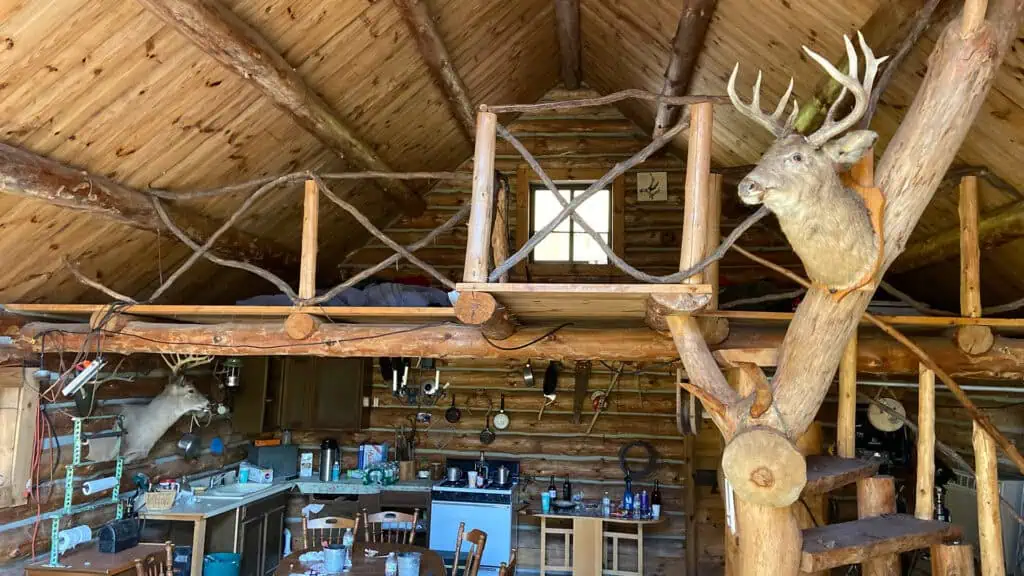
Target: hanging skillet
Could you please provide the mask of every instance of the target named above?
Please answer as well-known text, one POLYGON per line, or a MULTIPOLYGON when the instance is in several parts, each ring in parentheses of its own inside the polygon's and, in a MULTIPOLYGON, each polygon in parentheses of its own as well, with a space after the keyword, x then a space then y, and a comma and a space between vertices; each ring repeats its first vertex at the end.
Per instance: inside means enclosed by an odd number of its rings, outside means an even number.
POLYGON ((487 413, 485 420, 485 425, 484 429, 480 433, 480 442, 485 445, 490 445, 495 439, 495 435, 494 431, 490 427, 490 409, 487 413))
POLYGON ((500 407, 499 413, 494 416, 494 425, 497 430, 505 430, 509 427, 510 419, 504 408, 504 394, 501 394, 500 407))
POLYGON ((445 412, 445 418, 447 422, 454 424, 458 422, 461 418, 461 413, 460 409, 456 407, 455 402, 455 396, 453 392, 451 405, 445 412))
POLYGON ((550 396, 556 393, 559 375, 560 363, 556 361, 551 361, 548 365, 544 375, 543 386, 543 394, 546 396, 550 396))

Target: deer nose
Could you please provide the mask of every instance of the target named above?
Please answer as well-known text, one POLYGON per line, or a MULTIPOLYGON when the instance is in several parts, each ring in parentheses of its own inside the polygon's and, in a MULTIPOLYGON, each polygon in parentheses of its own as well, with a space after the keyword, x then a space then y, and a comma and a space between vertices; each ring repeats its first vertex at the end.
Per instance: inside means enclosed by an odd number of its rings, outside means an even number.
POLYGON ((743 179, 738 187, 738 193, 742 201, 746 204, 750 205, 759 204, 762 200, 765 190, 763 186, 752 179, 743 179))

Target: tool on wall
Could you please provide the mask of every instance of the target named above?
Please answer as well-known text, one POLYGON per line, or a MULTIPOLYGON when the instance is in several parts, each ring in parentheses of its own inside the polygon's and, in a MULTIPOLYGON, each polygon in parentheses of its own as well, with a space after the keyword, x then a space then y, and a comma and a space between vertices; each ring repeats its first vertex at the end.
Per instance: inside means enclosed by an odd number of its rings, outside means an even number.
POLYGON ((524 383, 526 387, 534 387, 536 384, 532 367, 529 358, 523 368, 523 377, 524 383))
POLYGON ((590 361, 577 361, 575 364, 574 376, 573 407, 572 422, 577 425, 581 423, 581 415, 583 404, 589 392, 589 381, 592 365, 590 361))
POLYGON ((612 373, 610 383, 608 387, 603 393, 600 391, 595 391, 592 401, 595 411, 585 434, 590 435, 598 418, 607 407, 608 403, 608 398, 610 394, 614 389, 619 381, 624 368, 624 363, 620 363, 619 367, 612 373))
POLYGON ((505 401, 505 395, 501 393, 500 406, 499 412, 494 417, 494 425, 497 430, 506 430, 510 424, 510 419, 508 415, 505 411, 504 403, 505 401))
POLYGON ((680 384, 683 378, 683 372, 681 368, 677 368, 676 391, 676 419, 677 431, 684 436, 696 436, 699 432, 702 419, 701 405, 695 396, 684 390, 680 384))
MULTIPOLYGON (((488 445, 494 442, 496 436, 494 431, 491 428, 491 415, 493 407, 492 404, 489 408, 485 417, 485 425, 483 429, 480 433, 480 442, 485 445, 488 445)), ((489 397, 488 400, 490 402, 489 397)))
POLYGON ((546 408, 554 403, 557 397, 556 393, 560 368, 560 363, 556 361, 551 361, 548 365, 545 371, 542 389, 543 395, 545 400, 541 408, 538 413, 538 421, 540 421, 546 408))
POLYGON ((457 408, 455 403, 456 401, 454 392, 452 396, 451 406, 445 411, 445 417, 446 421, 452 424, 458 423, 461 418, 461 410, 457 408))

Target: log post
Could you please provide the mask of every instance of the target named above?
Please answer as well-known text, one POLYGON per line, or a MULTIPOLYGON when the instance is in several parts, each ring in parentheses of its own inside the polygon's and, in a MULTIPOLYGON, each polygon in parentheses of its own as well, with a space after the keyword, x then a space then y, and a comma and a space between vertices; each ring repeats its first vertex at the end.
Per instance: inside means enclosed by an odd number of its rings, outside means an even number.
POLYGON ((697 501, 697 488, 695 479, 696 463, 696 436, 688 435, 683 439, 685 460, 684 465, 684 502, 686 517, 685 551, 684 556, 685 576, 698 576, 698 565, 699 543, 696 517, 697 501))
MULTIPOLYGON (((697 59, 703 47, 706 32, 718 0, 686 0, 683 4, 682 10, 672 42, 672 48, 669 61, 663 76, 662 95, 675 96, 685 94, 697 59)), ((676 108, 664 103, 658 103, 652 135, 657 138, 673 125, 676 108)))
MULTIPOLYGON (((857 500, 858 518, 862 519, 896 513, 895 484, 894 478, 889 476, 876 476, 857 481, 857 500)), ((901 576, 899 555, 894 553, 875 557, 863 562, 861 566, 863 576, 901 576)))
POLYGON ((948 544, 935 545, 930 548, 931 556, 931 574, 937 576, 975 576, 973 550, 972 544, 962 543, 948 544))
MULTIPOLYGON (((492 258, 495 265, 499 264, 508 258, 508 196, 510 192, 506 187, 503 181, 498 183, 497 192, 497 196, 495 204, 495 211, 491 242, 492 246, 492 258)), ((500 276, 499 282, 507 283, 510 275, 506 272, 500 276)))
POLYGON ((579 88, 581 80, 581 50, 580 27, 580 0, 554 0, 554 6, 556 21, 556 31, 559 48, 561 79, 564 87, 569 90, 575 90, 579 88))
POLYGON ((961 25, 961 35, 966 36, 976 33, 984 21, 988 3, 988 0, 965 0, 961 25))
POLYGON ((857 373, 858 338, 856 331, 847 341, 839 367, 838 405, 837 428, 837 453, 841 458, 855 458, 855 430, 857 387, 856 377, 857 373))
POLYGON ((740 555, 738 576, 790 575, 795 576, 799 573, 802 544, 802 534, 791 507, 775 507, 745 502, 740 506, 736 506, 740 555))
MULTIPOLYGON (((982 312, 980 282, 980 251, 978 222, 978 178, 972 174, 961 178, 959 205, 961 267, 960 292, 961 315, 965 317, 980 317, 982 312)), ((991 329, 986 326, 961 326, 956 329, 955 334, 957 345, 967 354, 983 354, 990 349, 994 341, 991 329)))
POLYGON ((487 282, 494 200, 494 175, 497 117, 493 112, 478 112, 474 157, 474 163, 470 219, 463 276, 465 282, 487 282))
POLYGON ((935 373, 921 364, 919 378, 918 431, 917 440, 916 501, 914 511, 915 517, 925 520, 931 520, 934 516, 934 487, 935 469, 934 460, 935 438, 935 373))
POLYGON ((975 421, 973 427, 973 445, 975 456, 976 488, 977 496, 978 518, 979 549, 981 560, 981 572, 986 576, 1004 576, 1005 572, 1000 513, 1000 499, 998 481, 998 463, 995 442, 975 421))
MULTIPOLYGON (((797 520, 798 527, 802 530, 828 524, 828 496, 824 494, 816 494, 802 497, 803 502, 794 503, 791 508, 793 514, 797 520)), ((805 457, 813 455, 820 455, 824 453, 823 440, 823 430, 820 422, 815 421, 807 429, 795 442, 797 450, 805 457)), ((810 576, 828 576, 829 570, 810 573, 800 573, 810 576)))
MULTIPOLYGON (((315 180, 310 179, 305 181, 304 194, 299 285, 298 296, 301 301, 306 301, 316 297, 316 273, 318 241, 319 187, 315 180)), ((303 340, 311 336, 319 326, 319 321, 308 313, 296 312, 289 315, 284 324, 285 331, 289 338, 296 340, 303 340)))
MULTIPOLYGON (((704 253, 704 258, 715 250, 721 242, 721 235, 720 231, 723 175, 712 173, 709 179, 709 190, 707 206, 707 237, 704 253)), ((724 318, 709 317, 701 319, 701 324, 706 340, 713 345, 723 342, 728 336, 729 332, 728 320, 724 318)), ((705 310, 718 310, 719 298, 719 261, 710 264, 703 272, 703 283, 711 285, 711 299, 705 310)))

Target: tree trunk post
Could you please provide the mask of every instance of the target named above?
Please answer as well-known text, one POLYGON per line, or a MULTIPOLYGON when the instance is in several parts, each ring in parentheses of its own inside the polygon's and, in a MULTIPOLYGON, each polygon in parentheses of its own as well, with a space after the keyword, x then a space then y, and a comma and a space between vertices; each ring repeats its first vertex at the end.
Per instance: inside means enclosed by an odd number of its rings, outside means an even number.
POLYGON ((935 468, 934 461, 935 439, 935 373, 921 364, 919 378, 919 392, 917 450, 916 497, 914 513, 917 518, 925 520, 932 520, 934 515, 934 488, 935 468))
POLYGON ((857 375, 858 338, 856 331, 848 340, 845 346, 839 369, 838 402, 837 429, 837 453, 841 458, 855 458, 855 432, 857 385, 856 379, 857 375))
POLYGON ((478 112, 474 157, 474 164, 468 237, 463 276, 465 282, 487 282, 489 267, 489 250, 493 217, 494 197, 494 176, 497 118, 493 112, 478 112))
POLYGON ((318 246, 318 230, 319 190, 316 181, 312 180, 305 180, 301 248, 299 291, 298 292, 299 298, 306 300, 315 297, 316 285, 316 266, 318 246))
MULTIPOLYGON (((961 178, 959 203, 961 268, 960 291, 961 315, 965 317, 980 317, 982 312, 980 285, 980 259, 978 181, 977 176, 969 175, 961 178)), ((991 348, 994 340, 991 329, 986 326, 959 326, 955 332, 956 344, 965 352, 971 354, 983 354, 991 348)))
MULTIPOLYGON (((894 478, 889 476, 876 476, 857 481, 857 498, 858 518, 862 519, 896 513, 895 484, 894 478)), ((890 554, 869 559, 861 564, 863 576, 901 576, 899 554, 890 554)))
MULTIPOLYGON (((692 267, 703 259, 707 251, 709 219, 709 201, 711 178, 710 170, 711 156, 711 143, 713 123, 713 105, 709 103, 699 103, 691 106, 690 112, 691 118, 684 193, 683 220, 683 227, 680 260, 680 271, 692 267)), ((699 273, 683 280, 683 283, 698 284, 704 280, 704 275, 699 273)))
MULTIPOLYGON (((510 191, 501 182, 496 191, 497 195, 495 205, 494 223, 491 237, 492 253, 492 258, 496 266, 508 258, 508 196, 510 191)), ((508 282, 509 274, 506 272, 500 276, 499 282, 504 283, 508 282)))
POLYGON ((958 544, 947 544, 935 545, 930 548, 931 556, 931 574, 935 576, 975 576, 973 550, 972 544, 960 543, 958 544))
POLYGON ((973 425, 973 446, 975 454, 976 487, 978 515, 979 550, 981 558, 981 572, 986 576, 1004 576, 1005 572, 1000 513, 1000 500, 998 480, 998 463, 995 442, 975 421, 973 425))
POLYGON ((799 573, 802 545, 802 535, 791 507, 775 507, 745 502, 736 508, 740 554, 738 576, 790 575, 795 576, 799 573))

